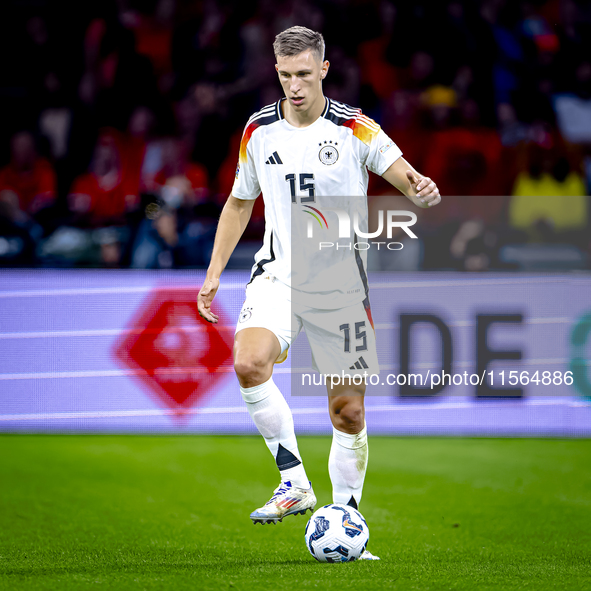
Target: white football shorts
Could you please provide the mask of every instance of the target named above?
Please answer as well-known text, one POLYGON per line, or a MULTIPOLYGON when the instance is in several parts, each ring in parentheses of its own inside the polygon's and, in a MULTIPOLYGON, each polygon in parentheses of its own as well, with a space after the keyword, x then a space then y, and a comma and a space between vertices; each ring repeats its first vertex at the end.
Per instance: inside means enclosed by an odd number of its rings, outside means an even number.
POLYGON ((376 346, 375 333, 369 307, 369 300, 348 307, 336 309, 318 309, 291 302, 291 288, 280 281, 270 274, 264 273, 253 280, 246 288, 246 298, 240 314, 235 333, 246 328, 265 328, 274 333, 277 337, 281 346, 281 353, 276 362, 280 363, 286 360, 288 350, 303 328, 306 333, 312 353, 312 367, 321 374, 364 375, 380 374, 376 346))

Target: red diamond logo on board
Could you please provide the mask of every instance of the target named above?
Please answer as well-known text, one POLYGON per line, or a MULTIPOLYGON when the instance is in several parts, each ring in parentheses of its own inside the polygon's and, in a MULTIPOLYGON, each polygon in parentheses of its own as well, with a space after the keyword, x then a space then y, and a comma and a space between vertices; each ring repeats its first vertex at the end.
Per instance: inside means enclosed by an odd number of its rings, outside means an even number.
POLYGON ((114 347, 115 358, 126 367, 133 369, 133 374, 160 401, 180 414, 204 400, 216 383, 232 370, 233 326, 224 321, 223 311, 216 305, 216 313, 219 317, 219 323, 213 326, 198 315, 196 300, 200 288, 155 288, 140 306, 138 315, 130 324, 114 347))

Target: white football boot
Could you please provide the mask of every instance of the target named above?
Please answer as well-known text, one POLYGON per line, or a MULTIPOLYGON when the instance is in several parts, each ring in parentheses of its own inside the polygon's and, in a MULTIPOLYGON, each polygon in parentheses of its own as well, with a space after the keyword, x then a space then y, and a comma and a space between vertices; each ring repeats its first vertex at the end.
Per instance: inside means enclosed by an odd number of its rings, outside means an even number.
POLYGON ((262 507, 251 513, 250 517, 254 524, 259 523, 263 524, 280 522, 285 516, 296 514, 305 514, 308 508, 312 513, 316 504, 316 499, 311 484, 309 489, 303 489, 292 485, 290 481, 286 481, 281 483, 275 490, 273 495, 269 501, 262 507))
POLYGON ((368 550, 365 550, 358 559, 359 560, 380 560, 380 558, 371 554, 368 550))

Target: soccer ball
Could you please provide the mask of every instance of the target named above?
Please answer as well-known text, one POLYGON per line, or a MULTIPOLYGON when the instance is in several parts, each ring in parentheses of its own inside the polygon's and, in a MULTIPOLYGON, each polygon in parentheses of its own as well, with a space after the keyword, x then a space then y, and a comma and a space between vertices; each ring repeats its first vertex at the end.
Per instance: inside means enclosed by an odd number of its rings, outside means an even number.
POLYGON ((312 556, 321 562, 347 562, 357 560, 365 549, 369 539, 369 529, 364 518, 357 510, 350 506, 342 504, 328 504, 316 511, 309 520, 306 526, 305 535, 306 544, 312 556))

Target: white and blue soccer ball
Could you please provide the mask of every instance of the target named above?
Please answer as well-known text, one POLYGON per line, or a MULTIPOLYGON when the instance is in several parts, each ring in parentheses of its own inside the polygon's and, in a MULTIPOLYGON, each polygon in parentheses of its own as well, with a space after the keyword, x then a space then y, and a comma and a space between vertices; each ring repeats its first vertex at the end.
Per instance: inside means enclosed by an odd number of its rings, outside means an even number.
POLYGON ((309 520, 306 526, 305 535, 306 546, 314 558, 321 562, 346 562, 353 561, 359 558, 366 548, 369 538, 369 529, 365 520, 359 511, 350 506, 342 504, 330 504, 324 506, 316 511, 309 520))

